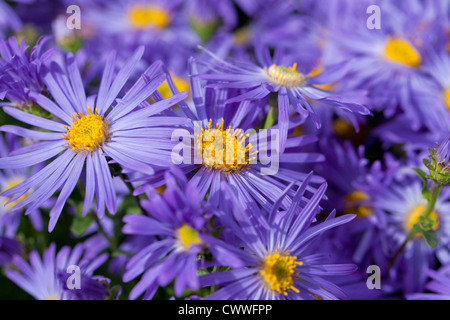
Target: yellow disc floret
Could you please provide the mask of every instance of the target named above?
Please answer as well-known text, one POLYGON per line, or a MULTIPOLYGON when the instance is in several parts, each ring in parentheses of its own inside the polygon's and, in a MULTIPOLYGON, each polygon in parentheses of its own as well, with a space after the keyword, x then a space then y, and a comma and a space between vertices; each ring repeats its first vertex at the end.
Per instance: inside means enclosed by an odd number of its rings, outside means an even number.
POLYGON ((273 82, 279 85, 287 87, 293 87, 302 85, 306 81, 306 77, 301 73, 296 70, 297 66, 297 63, 295 63, 290 67, 284 67, 273 64, 268 68, 266 66, 264 69, 269 79, 273 82))
MULTIPOLYGON (((409 211, 404 222, 404 228, 406 232, 410 232, 413 227, 419 220, 420 216, 424 213, 426 209, 426 205, 423 204, 419 204, 409 211)), ((438 220, 439 216, 437 212, 436 211, 432 211, 429 217, 432 220, 438 221, 433 227, 433 230, 437 230, 439 226, 439 221, 438 220)))
POLYGON ((251 143, 246 144, 246 140, 250 135, 245 135, 242 129, 232 129, 231 126, 227 129, 223 129, 223 119, 212 129, 212 119, 210 119, 207 129, 203 129, 195 135, 195 140, 197 150, 202 153, 202 164, 207 167, 212 169, 219 170, 226 173, 233 172, 238 172, 246 169, 251 161, 256 159, 255 155, 259 152, 256 151, 252 152, 252 147, 251 143))
POLYGON ((279 253, 277 252, 266 256, 263 261, 260 273, 263 281, 267 288, 274 291, 278 294, 282 294, 287 295, 289 290, 299 292, 299 290, 294 287, 294 280, 297 273, 295 270, 297 266, 304 264, 300 261, 298 261, 296 256, 290 256, 285 252, 279 253))
POLYGON ((356 190, 348 194, 345 198, 345 212, 351 214, 357 214, 358 217, 368 217, 372 215, 373 211, 373 210, 370 206, 366 205, 362 205, 358 203, 358 202, 370 200, 370 196, 366 193, 360 190, 356 190))
POLYGON ((198 232, 199 231, 197 231, 191 227, 185 224, 183 224, 177 231, 178 242, 181 247, 185 249, 189 249, 193 244, 200 244, 203 242, 199 239, 198 232))
POLYGON ((414 46, 407 40, 402 38, 396 38, 389 36, 385 46, 385 50, 384 54, 387 59, 392 61, 412 67, 415 67, 421 64, 422 60, 421 56, 414 46))
POLYGON ((131 24, 134 28, 139 29, 150 27, 161 29, 165 28, 170 22, 171 18, 168 12, 164 9, 158 6, 154 5, 135 5, 128 10, 128 17, 131 24))
POLYGON ((444 89, 443 96, 444 102, 447 108, 450 109, 450 88, 449 88, 445 90, 444 89))
POLYGON ((80 113, 72 115, 73 123, 70 128, 63 126, 67 131, 63 137, 67 141, 68 147, 77 152, 91 152, 96 150, 102 146, 108 139, 108 124, 104 117, 98 114, 98 110, 93 114, 89 106, 89 112, 85 114, 80 113))

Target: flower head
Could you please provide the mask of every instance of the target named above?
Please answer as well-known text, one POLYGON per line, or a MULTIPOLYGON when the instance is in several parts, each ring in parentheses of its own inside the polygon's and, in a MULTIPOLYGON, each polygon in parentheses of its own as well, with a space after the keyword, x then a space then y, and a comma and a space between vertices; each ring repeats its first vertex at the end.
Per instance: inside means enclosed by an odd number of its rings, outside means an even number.
POLYGON ((143 273, 139 282, 133 289, 130 295, 132 299, 137 298, 144 292, 144 299, 151 299, 159 286, 165 286, 175 279, 174 289, 177 296, 181 296, 186 289, 199 290, 199 282, 197 274, 199 267, 197 263, 199 254, 205 255, 209 252, 213 253, 214 258, 222 263, 237 265, 240 263, 231 252, 227 253, 228 245, 213 237, 213 230, 210 226, 210 221, 214 212, 203 201, 198 191, 192 183, 188 183, 181 170, 174 167, 165 174, 166 187, 162 196, 154 190, 149 191, 149 200, 143 200, 142 205, 146 210, 146 215, 128 215, 124 217, 125 225, 123 229, 124 234, 143 236, 157 236, 160 240, 154 242, 141 249, 127 264, 123 278, 126 283, 143 273))
POLYGON ((71 300, 75 299, 88 300, 103 300, 108 298, 108 290, 102 282, 106 279, 93 275, 94 271, 105 262, 107 258, 107 254, 103 254, 91 259, 84 258, 88 250, 81 243, 72 248, 66 246, 62 248, 56 253, 56 246, 53 242, 44 252, 42 259, 37 251, 32 251, 29 256, 31 264, 27 263, 23 258, 18 255, 14 256, 14 263, 18 268, 18 270, 11 269, 6 271, 7 277, 17 285, 27 292, 36 299, 41 300, 71 300), (80 279, 68 279, 72 274, 80 279))
POLYGON ((27 149, 16 155, 0 158, 0 168, 11 169, 30 166, 57 157, 54 161, 22 183, 3 192, 2 196, 12 197, 13 202, 33 187, 34 192, 29 196, 18 203, 15 207, 27 206, 27 212, 37 207, 59 189, 61 192, 50 213, 49 231, 53 230, 64 205, 75 187, 84 170, 86 178, 86 195, 84 202, 83 215, 88 214, 95 195, 97 199, 97 213, 100 218, 104 216, 106 207, 110 213, 115 213, 117 206, 116 196, 108 163, 111 158, 125 170, 153 174, 154 170, 151 166, 162 167, 169 165, 171 146, 169 142, 165 147, 155 145, 154 135, 162 137, 169 135, 171 131, 160 129, 185 123, 187 121, 178 117, 164 118, 160 122, 158 114, 185 98, 188 93, 180 93, 165 100, 159 99, 152 106, 146 101, 164 81, 166 76, 161 70, 161 63, 157 62, 150 66, 122 98, 118 100, 118 95, 123 88, 143 53, 142 46, 125 63, 114 78, 114 70, 116 65, 114 52, 110 55, 105 68, 96 99, 86 98, 79 70, 72 54, 67 55, 67 65, 62 68, 53 62, 44 78, 49 91, 55 102, 40 93, 30 93, 33 100, 44 109, 53 115, 54 119, 46 119, 9 107, 4 107, 4 111, 19 120, 47 130, 47 132, 30 130, 13 126, 13 133, 41 140, 31 150, 27 149))
POLYGON ((202 286, 217 285, 223 285, 220 289, 208 297, 208 299, 241 299, 245 300, 268 299, 329 299, 346 298, 345 294, 335 285, 325 280, 326 276, 351 274, 357 268, 351 264, 330 264, 327 260, 325 252, 318 252, 313 244, 315 239, 327 230, 350 221, 356 216, 347 215, 336 218, 334 211, 324 222, 312 224, 319 211, 318 204, 326 189, 326 184, 321 185, 317 191, 308 200, 304 199, 310 175, 296 192, 291 206, 285 211, 278 208, 279 200, 273 208, 272 215, 268 217, 269 229, 257 223, 254 217, 261 216, 261 212, 255 212, 238 201, 233 188, 223 185, 232 209, 233 215, 229 217, 222 217, 225 225, 229 225, 235 228, 235 234, 238 239, 236 243, 244 250, 236 250, 235 254, 245 263, 245 267, 235 268, 228 271, 210 273, 200 278, 202 286))

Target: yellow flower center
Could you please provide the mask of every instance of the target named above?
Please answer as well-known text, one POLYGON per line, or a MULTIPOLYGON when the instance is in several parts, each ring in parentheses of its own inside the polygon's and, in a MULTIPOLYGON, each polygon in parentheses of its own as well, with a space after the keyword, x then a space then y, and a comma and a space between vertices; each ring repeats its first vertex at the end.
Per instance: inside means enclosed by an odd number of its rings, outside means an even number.
POLYGON ((443 95, 444 97, 444 102, 448 109, 450 109, 450 88, 449 88, 445 90, 444 91, 443 95))
MULTIPOLYGON (((0 205, 5 206, 6 210, 10 210, 17 204, 21 201, 25 199, 31 192, 31 190, 30 190, 17 199, 13 201, 8 204, 6 204, 9 200, 9 198, 5 197, 0 197, 0 205)), ((18 185, 24 181, 24 180, 25 179, 16 177, 7 181, 4 188, 1 192, 5 191, 18 185)))
POLYGON ((128 17, 131 24, 134 28, 139 29, 150 27, 161 29, 165 28, 170 22, 171 18, 168 12, 162 8, 158 6, 154 5, 136 5, 129 9, 128 13, 128 17))
MULTIPOLYGON (((326 91, 330 91, 335 87, 335 83, 329 83, 331 84, 316 85, 312 85, 315 87, 326 91)), ((324 71, 324 69, 322 66, 318 66, 312 70, 307 76, 310 77, 316 76, 324 71)))
POLYGON ((198 232, 194 229, 188 225, 184 224, 177 231, 179 243, 183 248, 188 249, 194 244, 200 244, 203 242, 199 239, 198 234, 198 232))
MULTIPOLYGON (((408 213, 404 222, 404 228, 406 232, 410 232, 413 227, 419 220, 420 216, 424 213, 426 209, 426 205, 422 204, 416 206, 408 213)), ((437 220, 437 223, 433 226, 433 230, 437 230, 439 226, 439 215, 437 211, 433 211, 429 216, 431 220, 437 220)))
POLYGON ((287 87, 293 87, 302 85, 306 81, 306 77, 301 73, 296 70, 297 66, 297 63, 294 63, 292 66, 287 68, 273 64, 268 68, 266 66, 264 69, 269 79, 273 82, 279 85, 287 87))
MULTIPOLYGON (((190 87, 189 82, 185 79, 181 77, 175 75, 171 75, 173 81, 175 85, 180 92, 186 91, 190 91, 190 87)), ((167 83, 167 81, 164 81, 160 86, 158 89, 164 99, 166 99, 172 96, 172 93, 167 83)))
POLYGON ((373 214, 373 209, 369 206, 365 205, 355 204, 355 202, 364 201, 370 200, 370 196, 366 193, 362 191, 358 190, 355 190, 345 197, 345 212, 351 214, 357 214, 358 217, 368 217, 373 214))
POLYGON ((198 130, 195 136, 197 150, 202 152, 202 158, 203 164, 207 167, 227 173, 232 172, 239 172, 245 169, 251 161, 257 159, 254 157, 259 151, 252 152, 252 146, 250 143, 246 144, 245 141, 249 135, 245 135, 242 129, 232 129, 231 125, 226 131, 223 127, 223 118, 220 123, 216 124, 215 129, 212 128, 212 119, 210 119, 207 130, 202 128, 201 133, 198 130), (197 146, 201 146, 201 149, 197 146))
POLYGON ((67 131, 63 137, 67 142, 70 148, 77 152, 91 152, 96 150, 102 146, 108 139, 108 122, 100 115, 98 115, 98 110, 93 114, 89 106, 89 112, 85 114, 80 113, 78 114, 72 115, 73 123, 70 128, 63 126, 67 131))
POLYGON ((296 266, 304 264, 300 261, 298 261, 296 256, 290 256, 284 252, 283 254, 277 253, 267 255, 264 259, 262 267, 260 273, 264 282, 266 287, 274 291, 278 294, 288 295, 288 290, 292 290, 296 292, 300 291, 294 287, 294 279, 297 274, 295 271, 296 266))
POLYGON ((52 295, 48 297, 43 300, 61 300, 61 298, 57 295, 52 295))
POLYGON ((408 40, 400 38, 396 38, 389 36, 385 46, 385 57, 392 61, 412 67, 415 67, 421 64, 422 59, 419 53, 415 48, 408 40))

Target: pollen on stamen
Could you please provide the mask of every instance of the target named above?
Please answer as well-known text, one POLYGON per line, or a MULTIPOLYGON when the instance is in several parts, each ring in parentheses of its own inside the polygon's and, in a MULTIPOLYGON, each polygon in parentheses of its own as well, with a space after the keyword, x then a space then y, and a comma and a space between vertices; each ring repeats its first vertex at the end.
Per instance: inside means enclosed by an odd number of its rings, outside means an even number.
POLYGON ((298 274, 295 270, 297 266, 303 265, 303 262, 299 261, 296 256, 291 256, 286 252, 274 252, 274 253, 267 255, 264 259, 261 266, 260 274, 263 282, 266 287, 278 294, 288 295, 289 290, 299 293, 298 289, 294 287, 294 281, 298 274))
POLYGON ((91 152, 96 150, 102 146, 108 139, 108 123, 103 116, 98 114, 98 109, 96 109, 94 114, 88 105, 88 111, 86 114, 80 113, 76 113, 72 115, 73 123, 70 127, 62 126, 67 130, 63 137, 67 142, 67 147, 70 148, 76 152, 91 152))
POLYGON ((223 173, 240 172, 248 168, 249 164, 256 159, 256 155, 259 151, 252 151, 253 147, 251 143, 245 144, 249 134, 245 134, 242 129, 234 129, 230 126, 225 130, 223 126, 223 119, 216 124, 215 128, 212 127, 212 120, 210 118, 207 129, 197 130, 195 137, 195 141, 198 151, 201 152, 202 164, 211 169, 222 171, 223 173))
POLYGON ((297 66, 297 63, 295 63, 290 67, 284 67, 273 64, 268 68, 266 67, 264 68, 265 72, 270 80, 275 83, 282 86, 289 87, 293 87, 302 85, 306 81, 306 77, 301 73, 296 70, 297 66))

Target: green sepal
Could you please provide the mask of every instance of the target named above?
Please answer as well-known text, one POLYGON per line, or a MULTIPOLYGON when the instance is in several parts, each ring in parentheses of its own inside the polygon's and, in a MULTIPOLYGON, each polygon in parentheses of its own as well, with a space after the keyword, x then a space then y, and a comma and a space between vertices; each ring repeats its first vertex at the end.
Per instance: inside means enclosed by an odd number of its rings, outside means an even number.
POLYGON ((419 168, 414 168, 416 169, 413 169, 417 175, 421 178, 423 182, 422 193, 423 197, 427 200, 430 201, 431 194, 429 189, 428 184, 427 176, 425 172, 419 168))
POLYGON ((421 216, 418 221, 413 227, 412 231, 416 234, 421 234, 423 237, 427 245, 431 248, 433 248, 437 246, 438 242, 437 234, 433 228, 436 225, 437 221, 432 219, 421 216))
POLYGON ((424 239, 426 243, 430 248, 434 248, 437 246, 438 242, 437 234, 434 230, 430 230, 422 233, 424 239))
POLYGON ((71 232, 72 232, 79 236, 83 235, 86 231, 91 225, 93 221, 92 215, 88 215, 84 217, 82 215, 82 209, 83 205, 81 204, 76 207, 76 213, 72 221, 71 227, 70 228, 71 232))

